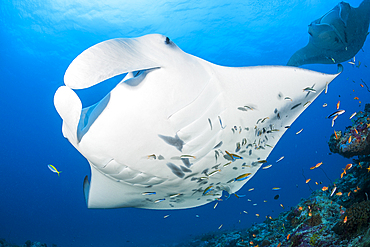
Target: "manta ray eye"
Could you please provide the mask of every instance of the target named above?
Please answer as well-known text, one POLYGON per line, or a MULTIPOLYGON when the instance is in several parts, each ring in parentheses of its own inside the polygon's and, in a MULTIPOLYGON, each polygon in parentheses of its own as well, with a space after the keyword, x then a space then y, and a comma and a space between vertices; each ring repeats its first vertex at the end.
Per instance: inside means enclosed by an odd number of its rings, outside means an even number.
POLYGON ((167 36, 165 42, 167 44, 171 44, 171 41, 167 36))

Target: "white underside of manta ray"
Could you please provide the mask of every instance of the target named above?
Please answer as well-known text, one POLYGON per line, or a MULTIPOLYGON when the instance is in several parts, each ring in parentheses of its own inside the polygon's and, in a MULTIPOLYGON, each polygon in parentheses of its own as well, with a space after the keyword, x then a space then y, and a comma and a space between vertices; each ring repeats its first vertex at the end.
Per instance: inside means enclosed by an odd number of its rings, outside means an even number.
POLYGON ((112 39, 93 46, 81 53, 70 65, 65 74, 65 85, 58 89, 54 98, 54 104, 63 121, 62 133, 80 153, 88 160, 91 167, 91 182, 85 177, 84 188, 88 208, 108 208, 131 207, 154 209, 178 209, 196 207, 213 201, 221 197, 223 191, 234 194, 255 174, 289 126, 338 74, 325 74, 294 67, 278 66, 264 66, 235 68, 216 65, 184 52, 165 36, 154 34, 132 39, 112 39), (82 109, 81 101, 72 89, 87 88, 122 73, 128 73, 124 80, 120 83, 103 99, 95 105, 82 109))

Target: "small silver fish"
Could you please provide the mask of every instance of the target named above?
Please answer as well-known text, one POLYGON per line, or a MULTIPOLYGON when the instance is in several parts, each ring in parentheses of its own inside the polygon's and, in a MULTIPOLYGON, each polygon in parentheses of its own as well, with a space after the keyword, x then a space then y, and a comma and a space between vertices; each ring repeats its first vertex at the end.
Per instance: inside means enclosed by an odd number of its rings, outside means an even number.
POLYGON ((221 171, 220 169, 213 171, 206 175, 209 177, 214 175, 221 171))
POLYGON ((300 134, 303 130, 303 128, 297 132, 296 131, 296 135, 300 134))
POLYGON ((196 157, 192 155, 191 155, 183 154, 185 155, 181 155, 180 158, 191 158, 196 159, 196 157))
POLYGON ((267 169, 271 167, 272 167, 271 163, 270 165, 268 165, 264 167, 261 168, 263 169, 267 169))
POLYGON ((223 167, 226 167, 232 163, 233 162, 229 162, 225 164, 224 163, 223 167))
POLYGON ((212 131, 212 123, 210 118, 208 118, 209 124, 212 131))
POLYGON ((262 119, 261 123, 262 123, 267 119, 269 119, 269 117, 266 117, 262 119))
POLYGON ((280 157, 276 162, 277 163, 281 161, 283 158, 284 160, 284 156, 280 157))
POLYGON ((150 154, 152 155, 148 155, 147 158, 150 159, 156 159, 156 155, 154 154, 150 154))
POLYGON ((308 101, 302 106, 305 107, 312 102, 310 101, 308 101))
POLYGON ((286 100, 288 100, 292 101, 292 98, 288 97, 283 98, 286 100))
POLYGON ((253 106, 249 106, 248 105, 244 106, 244 107, 250 110, 252 110, 257 109, 253 106))
POLYGON ((214 189, 213 186, 210 186, 208 187, 204 190, 203 195, 210 195, 210 194, 213 190, 214 189))
POLYGON ((342 114, 346 111, 344 110, 339 110, 329 115, 327 118, 330 118, 341 115, 342 114))
POLYGON ((243 138, 242 142, 242 146, 246 145, 247 142, 246 138, 243 138))
POLYGON ((338 187, 334 187, 331 193, 330 197, 333 196, 333 195, 335 192, 337 188, 338 187))
POLYGON ((333 127, 336 119, 338 118, 338 115, 337 115, 335 116, 334 116, 332 120, 332 124, 331 127, 333 127))
POLYGON ((154 195, 157 193, 155 192, 143 192, 142 195, 154 195))
POLYGON ((311 92, 316 93, 316 90, 312 87, 307 87, 302 90, 305 92, 311 92))
POLYGON ((179 196, 183 194, 180 193, 176 193, 178 194, 173 194, 168 197, 171 198, 171 199, 179 196))
POLYGON ((164 197, 163 199, 159 199, 154 201, 154 203, 158 203, 164 201, 165 201, 164 197))
POLYGON ((220 146, 224 143, 221 141, 212 149, 216 149, 220 147, 222 147, 220 146))
POLYGON ((354 112, 350 117, 349 119, 352 119, 357 113, 358 112, 354 112))
POLYGON ((221 128, 221 129, 225 129, 226 127, 227 126, 223 126, 222 121, 220 116, 218 116, 219 121, 221 128))

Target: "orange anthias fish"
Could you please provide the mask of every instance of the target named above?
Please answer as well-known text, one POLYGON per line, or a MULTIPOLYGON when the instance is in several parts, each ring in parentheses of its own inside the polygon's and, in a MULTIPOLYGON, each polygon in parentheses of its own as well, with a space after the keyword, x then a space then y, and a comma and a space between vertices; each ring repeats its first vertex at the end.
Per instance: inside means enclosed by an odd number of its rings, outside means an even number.
POLYGON ((345 172, 352 168, 352 164, 350 163, 351 164, 347 164, 345 168, 342 170, 344 170, 341 174, 341 178, 343 178, 343 175, 347 173, 345 172))
POLYGON ((340 101, 339 100, 336 106, 338 110, 339 109, 340 103, 340 101))
POLYGON ((347 173, 345 172, 352 168, 352 164, 350 163, 351 164, 347 164, 345 168, 343 169, 345 174, 347 173))
POLYGON ((347 216, 345 216, 343 223, 346 223, 347 221, 347 216))
POLYGON ((311 179, 307 179, 306 182, 306 183, 310 182, 311 179))
POLYGON ((321 163, 318 163, 314 166, 310 168, 312 170, 316 168, 317 168, 323 164, 323 162, 319 162, 321 163))
POLYGON ((342 194, 342 192, 337 192, 336 194, 337 196, 341 196, 342 194))
POLYGON ((289 240, 290 236, 290 234, 287 235, 287 240, 289 240))
POLYGON ((322 191, 324 191, 328 190, 328 187, 324 186, 322 189, 322 191))
POLYGON ((337 141, 338 137, 338 136, 335 130, 334 129, 334 134, 337 141))

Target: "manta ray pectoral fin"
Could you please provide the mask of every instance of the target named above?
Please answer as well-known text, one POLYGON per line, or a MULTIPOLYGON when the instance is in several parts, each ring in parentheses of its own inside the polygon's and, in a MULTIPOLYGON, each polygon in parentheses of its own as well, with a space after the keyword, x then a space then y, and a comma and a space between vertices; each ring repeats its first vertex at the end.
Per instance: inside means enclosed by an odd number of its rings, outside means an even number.
POLYGON ((117 38, 96 44, 83 52, 72 61, 67 70, 64 77, 64 81, 67 86, 74 89, 81 89, 90 87, 110 78, 124 73, 161 67, 159 63, 152 60, 149 56, 145 55, 153 52, 142 44, 142 40, 117 38))

